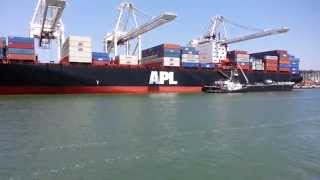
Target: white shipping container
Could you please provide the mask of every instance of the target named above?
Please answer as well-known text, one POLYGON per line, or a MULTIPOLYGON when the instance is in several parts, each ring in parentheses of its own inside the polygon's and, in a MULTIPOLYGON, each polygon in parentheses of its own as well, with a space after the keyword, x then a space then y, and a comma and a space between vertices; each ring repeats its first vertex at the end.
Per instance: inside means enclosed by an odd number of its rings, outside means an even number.
POLYGON ((207 42, 209 43, 199 44, 197 48, 197 49, 199 52, 200 62, 211 63, 219 63, 221 59, 222 60, 226 59, 226 48, 222 46, 218 46, 218 48, 215 43, 211 42, 207 42))
POLYGON ((180 58, 166 57, 162 57, 164 58, 159 58, 147 60, 143 60, 142 63, 143 64, 161 63, 164 66, 179 67, 180 65, 180 58))
POLYGON ((163 65, 164 66, 168 66, 179 67, 180 65, 180 58, 174 58, 164 57, 163 59, 162 57, 163 65))
POLYGON ((198 59, 181 59, 181 62, 196 63, 199 63, 201 61, 198 59))
POLYGON ((185 59, 199 59, 200 58, 199 55, 186 54, 182 54, 182 58, 185 59))
POLYGON ((121 56, 117 56, 116 59, 117 60, 119 61, 119 64, 124 65, 138 65, 139 63, 138 57, 137 56, 133 56, 119 55, 121 56))
POLYGON ((92 61, 93 60, 89 61, 88 59, 90 58, 79 57, 70 56, 72 57, 70 57, 69 55, 68 61, 71 63, 91 63, 92 61))
POLYGON ((278 60, 278 57, 276 56, 266 56, 263 58, 270 60, 278 60))
POLYGON ((249 60, 253 63, 258 64, 263 64, 263 60, 261 59, 256 59, 252 60, 253 59, 249 60))
POLYGON ((238 62, 250 62, 250 59, 242 58, 236 58, 235 61, 238 62))
POLYGON ((71 37, 68 37, 63 46, 61 55, 62 55, 63 58, 68 56, 69 62, 80 63, 92 63, 92 47, 91 38, 87 37, 69 36, 71 37))
POLYGON ((236 57, 237 58, 249 59, 251 57, 247 54, 237 54, 236 57))
POLYGON ((264 65, 262 64, 253 64, 252 66, 252 70, 262 70, 260 71, 264 70, 264 65))

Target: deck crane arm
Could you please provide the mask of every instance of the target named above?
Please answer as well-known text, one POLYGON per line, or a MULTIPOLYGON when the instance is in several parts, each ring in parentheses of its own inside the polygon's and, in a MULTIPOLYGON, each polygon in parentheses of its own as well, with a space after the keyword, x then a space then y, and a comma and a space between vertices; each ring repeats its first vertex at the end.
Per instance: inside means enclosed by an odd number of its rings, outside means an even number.
POLYGON ((124 35, 119 37, 118 41, 119 43, 123 43, 130 40, 135 38, 145 33, 157 28, 158 27, 175 19, 176 17, 176 15, 169 13, 164 13, 157 17, 152 19, 151 21, 139 26, 138 28, 124 35))
POLYGON ((104 38, 105 50, 108 54, 113 52, 114 56, 118 56, 118 45, 127 45, 127 55, 129 55, 129 41, 134 39, 138 39, 138 43, 135 49, 138 47, 138 55, 141 60, 141 35, 159 27, 169 22, 174 20, 177 16, 172 13, 164 13, 158 16, 159 17, 152 18, 149 22, 139 25, 137 19, 137 13, 140 12, 137 8, 135 8, 133 4, 129 2, 121 2, 119 9, 119 15, 114 29, 112 33, 108 33, 104 38), (125 19, 126 12, 133 19, 133 23, 135 27, 132 29, 128 30, 128 23, 125 19))
POLYGON ((38 0, 37 5, 30 23, 30 37, 38 38, 39 40, 39 47, 45 48, 49 48, 50 46, 51 40, 56 39, 58 42, 58 56, 60 59, 60 53, 62 44, 64 40, 64 27, 61 19, 64 9, 66 5, 66 1, 64 0, 38 0))
POLYGON ((221 45, 225 45, 237 43, 244 41, 251 40, 264 37, 288 32, 290 28, 284 27, 272 29, 266 29, 264 30, 250 27, 238 24, 233 22, 226 18, 222 16, 215 16, 210 22, 208 33, 203 36, 203 38, 199 38, 196 42, 200 43, 205 43, 209 41, 213 41, 217 44, 221 45), (225 36, 227 35, 225 24, 226 23, 227 23, 244 29, 257 31, 256 32, 256 33, 251 34, 235 38, 229 39, 225 36), (223 25, 224 35, 225 37, 221 39, 218 35, 218 32, 220 25, 223 25))
POLYGON ((289 31, 289 28, 285 27, 281 27, 283 28, 279 28, 268 30, 266 30, 252 34, 247 35, 235 38, 224 40, 217 41, 220 43, 220 44, 225 45, 237 43, 244 41, 260 38, 268 36, 270 36, 278 34, 285 33, 289 31))

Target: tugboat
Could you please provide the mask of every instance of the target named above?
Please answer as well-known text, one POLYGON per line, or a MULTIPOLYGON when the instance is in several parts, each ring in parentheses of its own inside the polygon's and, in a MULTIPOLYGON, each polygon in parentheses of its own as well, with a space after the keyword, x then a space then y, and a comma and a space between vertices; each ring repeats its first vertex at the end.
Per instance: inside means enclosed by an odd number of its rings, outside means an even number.
POLYGON ((202 87, 202 91, 208 93, 237 93, 258 92, 279 91, 291 91, 293 88, 295 83, 293 82, 274 82, 271 80, 265 80, 264 83, 257 83, 251 84, 250 85, 249 80, 240 66, 239 65, 239 70, 240 68, 242 74, 246 81, 245 85, 239 82, 241 81, 235 79, 235 76, 238 76, 238 73, 236 69, 233 69, 231 72, 230 78, 226 80, 215 81, 213 86, 204 86, 202 87))

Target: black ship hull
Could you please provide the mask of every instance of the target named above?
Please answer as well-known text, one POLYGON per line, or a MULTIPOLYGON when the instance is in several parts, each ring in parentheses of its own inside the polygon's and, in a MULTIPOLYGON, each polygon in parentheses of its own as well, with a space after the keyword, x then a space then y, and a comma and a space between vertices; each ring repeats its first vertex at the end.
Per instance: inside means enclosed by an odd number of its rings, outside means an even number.
MULTIPOLYGON (((172 68, 157 68, 109 66, 73 65, 49 64, 0 64, 0 94, 62 94, 85 93, 145 93, 162 92, 185 93, 201 92, 203 86, 207 86, 212 84, 216 81, 226 78, 224 74, 230 75, 230 71, 221 71, 209 69, 194 69, 172 68)), ((295 81, 300 78, 287 73, 269 72, 260 72, 259 71, 246 73, 251 83, 262 82, 268 79, 278 82, 295 81)), ((244 82, 246 80, 240 75, 239 79, 244 82)))

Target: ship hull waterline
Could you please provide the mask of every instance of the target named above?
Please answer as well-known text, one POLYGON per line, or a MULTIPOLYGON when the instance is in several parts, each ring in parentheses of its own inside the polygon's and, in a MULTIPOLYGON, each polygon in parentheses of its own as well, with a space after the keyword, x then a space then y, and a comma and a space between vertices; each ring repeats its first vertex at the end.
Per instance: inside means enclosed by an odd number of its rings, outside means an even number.
MULTIPOLYGON (((95 94, 126 93, 130 94, 135 93, 139 94, 148 93, 202 93, 202 87, 211 85, 218 80, 225 79, 224 75, 220 72, 216 70, 200 69, 166 68, 109 67, 107 66, 100 67, 90 66, 83 66, 71 65, 67 66, 59 64, 0 64, 0 94, 95 94)), ((293 79, 292 74, 264 72, 248 72, 247 75, 251 82, 262 82, 267 79, 279 82, 291 81, 293 79)), ((239 76, 240 81, 246 81, 243 77, 239 76)), ((229 74, 228 70, 223 73, 229 74)))

